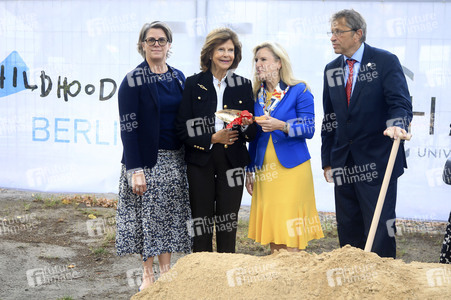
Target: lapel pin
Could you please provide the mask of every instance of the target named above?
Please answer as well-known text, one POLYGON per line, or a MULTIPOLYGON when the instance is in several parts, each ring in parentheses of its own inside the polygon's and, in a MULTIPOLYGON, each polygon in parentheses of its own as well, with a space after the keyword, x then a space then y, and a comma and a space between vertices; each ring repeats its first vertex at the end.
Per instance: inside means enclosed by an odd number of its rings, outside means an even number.
POLYGON ((198 84, 199 87, 207 91, 208 91, 207 88, 204 88, 206 87, 200 84, 198 84))

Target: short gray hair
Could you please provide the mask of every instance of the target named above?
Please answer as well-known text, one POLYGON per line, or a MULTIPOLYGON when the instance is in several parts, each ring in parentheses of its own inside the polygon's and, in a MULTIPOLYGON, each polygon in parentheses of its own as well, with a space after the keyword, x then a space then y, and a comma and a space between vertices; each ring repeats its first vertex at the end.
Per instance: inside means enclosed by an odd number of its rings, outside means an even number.
MULTIPOLYGON (((168 39, 168 43, 172 43, 172 32, 168 25, 166 23, 159 21, 155 21, 151 23, 145 23, 142 28, 139 35, 139 39, 137 45, 137 49, 138 51, 145 60, 146 57, 145 52, 142 46, 142 42, 145 42, 145 40, 148 30, 152 28, 157 28, 162 29, 165 34, 167 39, 168 39)), ((171 52, 169 51, 167 54, 167 58, 169 58, 171 52)))
POLYGON ((356 11, 352 9, 351 10, 347 9, 346 9, 339 11, 332 16, 331 19, 331 23, 340 19, 344 18, 346 22, 346 25, 353 30, 356 30, 361 29, 362 31, 362 36, 360 40, 360 42, 364 43, 366 39, 366 23, 363 17, 356 11))

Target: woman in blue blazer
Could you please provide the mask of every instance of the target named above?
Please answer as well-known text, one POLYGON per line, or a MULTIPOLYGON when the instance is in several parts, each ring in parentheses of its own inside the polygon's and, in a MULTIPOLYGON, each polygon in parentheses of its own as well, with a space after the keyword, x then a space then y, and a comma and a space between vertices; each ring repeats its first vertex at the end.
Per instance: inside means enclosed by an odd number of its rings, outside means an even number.
POLYGON ((182 143, 176 136, 174 121, 181 101, 185 78, 182 72, 166 64, 172 40, 172 33, 167 24, 157 21, 143 26, 139 36, 138 51, 146 59, 125 77, 120 87, 118 95, 121 135, 123 145, 122 168, 119 189, 119 198, 116 217, 117 223, 116 246, 118 255, 135 253, 141 254, 144 271, 141 289, 145 288, 155 280, 152 264, 154 256, 158 256, 161 274, 169 270, 171 253, 176 252, 190 253, 192 243, 186 225, 191 216, 188 195, 188 190, 182 143))
POLYGON ((310 240, 323 237, 315 202, 310 157, 306 143, 306 139, 312 138, 314 133, 314 108, 313 97, 305 82, 300 81, 293 78, 291 67, 287 53, 278 43, 266 42, 254 48, 255 75, 254 80, 254 93, 256 100, 254 108, 255 116, 264 116, 257 119, 258 129, 256 139, 250 143, 249 151, 251 158, 251 163, 248 167, 246 187, 248 191, 252 196, 252 202, 249 225, 249 238, 253 239, 262 244, 270 244, 271 252, 282 248, 291 251, 297 251, 305 248, 310 240))

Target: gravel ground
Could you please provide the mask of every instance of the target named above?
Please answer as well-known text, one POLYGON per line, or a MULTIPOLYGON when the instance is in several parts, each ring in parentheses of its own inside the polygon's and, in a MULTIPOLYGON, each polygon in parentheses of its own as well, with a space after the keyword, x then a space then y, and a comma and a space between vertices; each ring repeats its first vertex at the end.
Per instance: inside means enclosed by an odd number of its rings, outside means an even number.
MULTIPOLYGON (((128 299, 136 293, 141 279, 140 259, 138 255, 119 257, 115 255, 114 242, 114 222, 115 208, 91 207, 82 203, 66 205, 51 201, 65 196, 74 198, 74 194, 35 193, 31 192, 0 188, 0 272, 3 276, 0 288, 0 300, 23 299, 128 299), (96 221, 103 221, 102 226, 93 231, 89 226, 92 214, 97 216, 96 221)), ((440 250, 446 223, 440 222, 425 223, 412 220, 398 220, 399 257, 405 261, 437 262, 440 250)), ((326 238, 316 241, 306 251, 320 253, 338 248, 333 213, 320 213, 320 220, 328 220, 327 228, 332 230, 326 238)), ((246 221, 249 217, 249 206, 242 206, 238 218, 246 221)), ((94 194, 96 198, 117 199, 117 194, 94 194)), ((174 254, 170 263, 174 264, 184 254, 174 254)), ((156 260, 153 267, 158 270, 156 260)))

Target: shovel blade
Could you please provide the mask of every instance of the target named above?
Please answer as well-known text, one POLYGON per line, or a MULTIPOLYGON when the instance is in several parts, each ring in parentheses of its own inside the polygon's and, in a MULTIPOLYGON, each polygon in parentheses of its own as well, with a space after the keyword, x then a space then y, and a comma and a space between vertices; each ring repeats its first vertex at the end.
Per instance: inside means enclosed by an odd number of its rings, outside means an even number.
POLYGON ((240 116, 241 110, 229 109, 223 109, 225 110, 220 110, 216 112, 215 113, 216 117, 217 117, 221 120, 227 123, 230 123, 238 117, 240 116))

